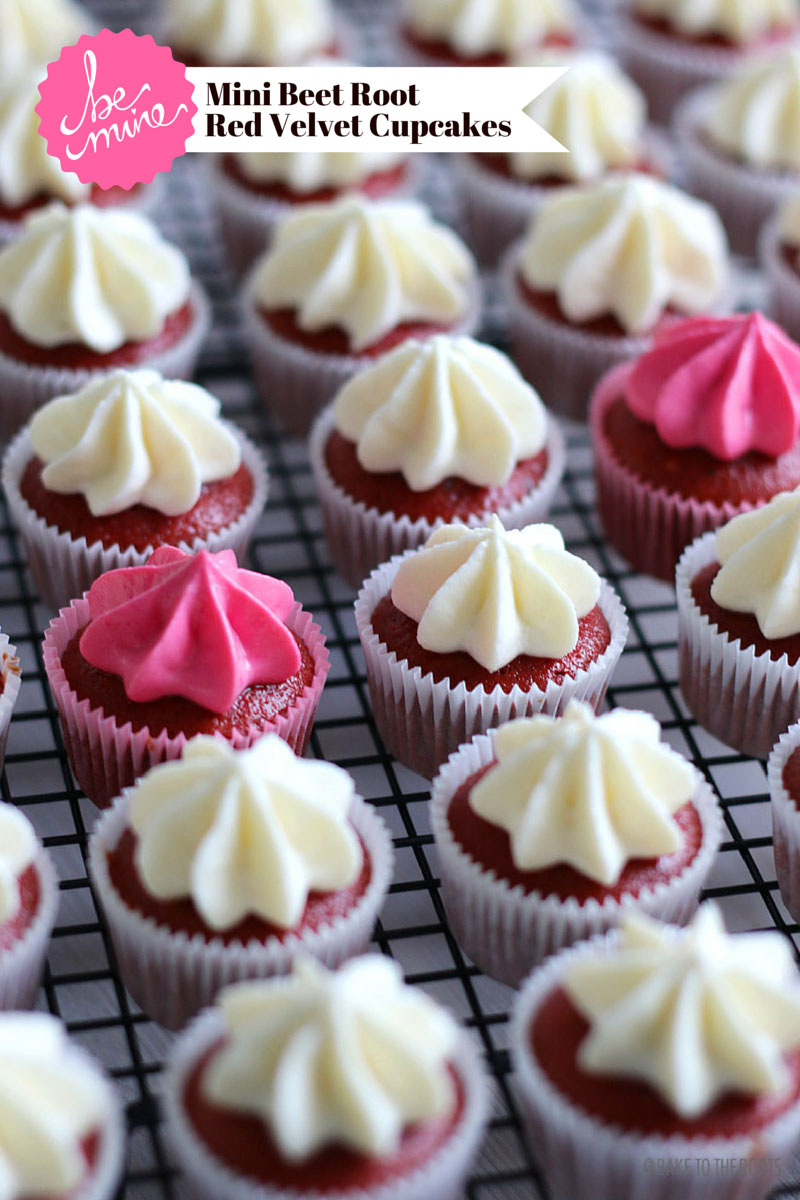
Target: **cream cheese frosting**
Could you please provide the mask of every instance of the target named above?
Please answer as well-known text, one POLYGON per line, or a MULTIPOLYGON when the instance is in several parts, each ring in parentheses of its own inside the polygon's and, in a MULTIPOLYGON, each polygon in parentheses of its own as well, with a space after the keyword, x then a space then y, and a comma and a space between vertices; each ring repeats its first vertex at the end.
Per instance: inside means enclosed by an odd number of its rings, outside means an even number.
POLYGON ((330 48, 335 36, 333 15, 329 0, 236 0, 167 0, 167 37, 184 51, 190 51, 211 64, 292 66, 330 48))
POLYGON ((408 24, 416 35, 426 41, 444 41, 463 57, 475 57, 495 53, 510 56, 523 47, 541 43, 552 37, 572 34, 576 22, 574 10, 567 0, 440 0, 405 0, 408 24))
POLYGON ((474 260, 458 237, 443 225, 437 224, 423 206, 409 202, 369 202, 357 196, 347 196, 330 204, 309 206, 286 217, 278 226, 270 249, 256 267, 252 285, 254 301, 268 309, 294 308, 299 328, 313 332, 332 325, 347 331, 353 351, 362 351, 404 322, 415 321, 452 325, 466 314, 476 275, 474 260))
POLYGON ((0 0, 0 78, 25 66, 33 64, 45 64, 58 58, 63 47, 74 44, 82 34, 92 32, 92 24, 84 9, 70 0, 0 0))
MULTIPOLYGON (((37 841, 32 825, 19 810, 8 804, 0 803, 0 926, 13 919, 20 907, 19 880, 22 873, 33 864, 37 851, 37 841)), ((2 1159, 2 1135, 0 1131, 0 1162, 2 1159)))
POLYGON ((600 578, 587 562, 566 551, 562 535, 554 526, 543 524, 507 531, 495 515, 487 526, 472 528, 457 523, 437 528, 422 548, 402 560, 390 592, 394 606, 418 623, 417 640, 423 648, 439 653, 466 652, 489 672, 494 672, 521 655, 559 659, 573 650, 578 642, 579 620, 596 606, 600 592, 600 578))
POLYGON ((280 737, 270 733, 245 750, 235 751, 219 738, 200 736, 189 740, 179 760, 156 766, 138 781, 130 796, 129 821, 137 836, 136 866, 146 890, 163 901, 189 897, 205 922, 214 930, 230 929, 251 913, 285 930, 299 926, 311 891, 327 893, 345 888, 357 879, 363 864, 363 849, 348 815, 355 795, 352 779, 345 771, 331 763, 298 758, 280 737))
POLYGON ((662 924, 637 914, 623 918, 616 942, 578 956, 565 970, 564 989, 591 1025, 578 1053, 579 1064, 590 1073, 643 1080, 652 1086, 679 1116, 692 1119, 707 1111, 718 1098, 734 1091, 751 1095, 783 1092, 790 1082, 784 1052, 800 1045, 800 985, 789 943, 778 933, 727 934, 718 907, 707 902, 686 930, 662 924))
POLYGON ((35 66, 7 75, 0 84, 0 203, 7 208, 21 207, 42 194, 73 203, 90 195, 90 186, 81 182, 76 174, 63 170, 58 159, 47 152, 47 144, 39 132, 40 119, 35 109, 40 100, 39 85, 44 75, 43 68, 35 66))
POLYGON ((336 1144, 371 1157, 390 1156, 398 1150, 403 1131, 411 1125, 448 1114, 456 1099, 449 1064, 459 1033, 453 1018, 420 990, 405 985, 398 964, 384 956, 368 955, 351 961, 333 973, 309 958, 299 958, 289 978, 241 984, 224 990, 218 1000, 227 1038, 206 1068, 201 1085, 209 1102, 261 1118, 284 1159, 302 1161, 327 1145, 336 1144))
POLYGON ((367 471, 381 472, 400 471, 413 491, 424 491, 455 475, 479 486, 503 485, 518 462, 537 454, 546 443, 547 415, 537 394, 503 353, 469 338, 440 335, 424 341, 410 340, 355 376, 338 393, 334 405, 335 425, 343 436, 356 443, 358 460, 367 471))
POLYGON ((751 41, 774 30, 794 25, 800 18, 800 7, 796 0, 634 0, 635 11, 643 16, 664 21, 679 33, 694 37, 719 35, 732 42, 742 43, 751 41))
POLYGON ((670 306, 688 315, 706 311, 718 300, 727 280, 727 242, 720 218, 710 206, 663 182, 641 175, 613 176, 593 186, 561 189, 546 199, 533 218, 517 264, 523 281, 533 288, 555 292, 563 314, 573 322, 583 322, 611 313, 630 335, 648 332, 670 306))
POLYGON ((800 47, 790 46, 778 53, 766 55, 744 65, 711 91, 707 110, 702 119, 702 127, 712 144, 725 154, 756 168, 800 171, 800 47))
POLYGON ((603 53, 586 51, 577 53, 541 53, 526 56, 516 65, 565 67, 567 71, 528 106, 526 113, 567 149, 569 154, 516 152, 509 156, 511 171, 519 179, 534 180, 551 177, 577 182, 597 179, 610 170, 633 166, 641 157, 647 118, 646 103, 640 90, 620 69, 611 57, 603 53))
POLYGON ((282 184, 299 195, 310 194, 325 188, 346 189, 355 187, 374 175, 389 172, 404 161, 404 155, 397 153, 362 152, 354 151, 339 153, 321 151, 271 152, 250 151, 237 154, 236 163, 243 176, 254 184, 282 184))
POLYGON ((721 607, 727 610, 754 614, 764 636, 773 639, 793 636, 800 633, 800 606, 797 601, 800 590, 800 489, 779 494, 762 507, 735 517, 717 532, 715 542, 716 555, 721 567, 711 584, 711 597, 721 607))
POLYGON ((103 1124, 108 1104, 106 1087, 95 1071, 71 1050, 62 1023, 47 1014, 15 1012, 0 1014, 0 1196, 5 1200, 28 1200, 33 1197, 72 1195, 83 1181, 87 1169, 81 1142, 103 1124))
POLYGON ((41 482, 54 493, 82 493, 93 516, 116 513, 141 503, 168 516, 188 512, 197 503, 204 483, 227 478, 239 470, 242 447, 230 427, 219 419, 220 402, 202 387, 182 381, 167 380, 152 370, 118 370, 91 382, 78 392, 53 399, 35 413, 29 426, 32 448, 45 465, 41 482))
POLYGON ((188 263, 180 250, 163 239, 155 225, 139 213, 81 205, 71 209, 57 203, 28 217, 19 236, 0 253, 0 305, 17 333, 38 346, 51 347, 77 342, 100 354, 110 353, 130 341, 143 341, 160 333, 167 317, 182 308, 189 298, 191 285, 188 263))
POLYGON ((617 883, 626 864, 633 858, 655 859, 678 851, 682 836, 672 816, 693 798, 698 779, 691 765, 660 740, 660 726, 651 714, 619 708, 597 717, 589 705, 572 700, 561 717, 540 715, 502 725, 493 736, 497 762, 471 790, 468 804, 479 817, 508 831, 513 862, 519 870, 530 871, 564 863, 607 887, 617 883))

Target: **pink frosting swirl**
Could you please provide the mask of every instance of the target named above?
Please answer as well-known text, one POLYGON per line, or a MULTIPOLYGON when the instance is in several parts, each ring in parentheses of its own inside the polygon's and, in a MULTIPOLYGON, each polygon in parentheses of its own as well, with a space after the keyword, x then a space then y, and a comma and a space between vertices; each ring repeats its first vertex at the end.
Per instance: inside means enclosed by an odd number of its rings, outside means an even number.
POLYGON ((283 682, 300 668, 301 658, 296 639, 284 623, 294 605, 293 593, 286 582, 238 567, 234 551, 188 553, 166 546, 155 550, 145 565, 113 570, 96 579, 87 595, 92 619, 80 639, 80 652, 93 667, 121 676, 128 698, 135 702, 147 702, 167 696, 181 696, 219 714, 227 712, 247 685, 283 682))
POLYGON ((635 363, 626 381, 626 399, 634 415, 654 425, 663 443, 676 448, 699 447, 721 460, 732 460, 754 450, 776 458, 790 449, 800 436, 800 347, 777 325, 758 312, 717 318, 693 318, 675 323, 657 337, 654 346, 635 363))

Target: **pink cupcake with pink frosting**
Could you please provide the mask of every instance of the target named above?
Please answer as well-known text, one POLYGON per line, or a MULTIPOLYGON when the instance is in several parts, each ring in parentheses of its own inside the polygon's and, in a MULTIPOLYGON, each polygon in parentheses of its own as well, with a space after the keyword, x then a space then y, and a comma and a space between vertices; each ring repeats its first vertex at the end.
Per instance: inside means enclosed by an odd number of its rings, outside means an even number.
POLYGON ((237 749, 244 749, 269 732, 278 734, 300 755, 305 749, 329 665, 323 634, 285 582, 238 567, 233 551, 186 553, 171 546, 155 550, 145 565, 109 571, 52 621, 44 639, 44 663, 61 721, 66 749, 76 780, 97 807, 103 807, 157 762, 179 758, 189 738, 203 734, 222 739, 237 749))
POLYGON ((719 527, 738 514, 762 506, 779 492, 800 487, 800 347, 778 326, 758 312, 717 318, 698 318, 681 321, 658 335, 652 348, 634 362, 613 369, 601 381, 592 397, 590 415, 599 508, 607 539, 636 569, 672 582, 676 564, 685 546, 700 534, 719 527))

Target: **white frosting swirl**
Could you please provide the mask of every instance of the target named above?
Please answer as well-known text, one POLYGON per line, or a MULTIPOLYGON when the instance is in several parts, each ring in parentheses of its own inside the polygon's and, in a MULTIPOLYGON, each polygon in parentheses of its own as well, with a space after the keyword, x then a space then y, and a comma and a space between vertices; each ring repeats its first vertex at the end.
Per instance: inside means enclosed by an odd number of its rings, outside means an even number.
POLYGON ((405 0, 408 22, 414 33, 424 40, 445 42, 461 56, 474 57, 495 53, 510 55, 524 47, 541 43, 554 35, 570 35, 575 29, 575 14, 568 0, 449 0, 405 0))
POLYGON ((190 51, 212 65, 257 65, 288 66, 297 64, 328 49, 334 39, 334 22, 329 0, 236 0, 167 0, 167 35, 169 40, 183 51, 190 51))
POLYGON ((715 543, 716 554, 721 567, 711 586, 711 598, 725 610, 754 614, 764 636, 773 639, 793 636, 800 633, 800 606, 797 601, 800 584, 800 489, 779 494, 761 508, 736 516, 717 532, 715 543))
POLYGON ((197 503, 204 483, 227 478, 238 470, 241 460, 241 445, 230 428, 219 419, 220 402, 202 387, 182 381, 163 379, 156 371, 117 371, 91 382, 75 394, 57 397, 35 413, 29 426, 33 451, 46 465, 41 477, 46 488, 58 493, 82 493, 93 516, 113 514, 141 503, 168 516, 187 512, 197 503))
POLYGON ((92 27, 88 14, 71 0, 0 0, 0 78, 27 65, 45 64, 58 58, 63 47, 74 44, 82 34, 92 32, 92 27))
POLYGON ((424 206, 408 202, 371 202, 349 195, 330 204, 309 206, 288 216, 278 226, 270 249, 258 264, 253 281, 253 298, 267 309, 294 308, 300 328, 313 332, 333 325, 348 332, 353 350, 363 350, 406 321, 453 324, 465 315, 476 270, 473 259, 459 238, 444 226, 434 222, 424 206))
POLYGON ((550 177, 579 182, 596 179, 612 169, 632 166, 641 157, 647 117, 646 104, 642 93, 607 54, 586 51, 581 53, 539 54, 524 57, 518 64, 528 66, 564 66, 567 72, 525 109, 530 117, 568 149, 569 154, 516 152, 509 156, 512 173, 520 179, 534 180, 550 177))
POLYGON ((143 341, 161 332, 166 317, 180 309, 189 299, 191 284, 188 263, 180 250, 163 239, 154 224, 138 213, 83 205, 70 209, 60 205, 53 205, 28 217, 18 238, 0 252, 0 306, 17 332, 31 342, 46 347, 78 342, 103 355, 131 341, 143 341))
POLYGON ((796 0, 634 0, 635 11, 642 16, 663 21, 680 33, 695 37, 719 35, 733 42, 749 42, 780 27, 794 25, 800 17, 800 8, 796 0))
POLYGON ((744 65, 712 90, 702 126, 710 141, 725 154, 761 169, 800 169, 800 48, 791 45, 777 54, 766 55, 744 65))
POLYGON ((497 762, 470 792, 469 806, 481 817, 509 832, 513 863, 520 870, 532 871, 564 862, 607 888, 615 884, 629 860, 640 857, 654 859, 678 851, 682 836, 672 816, 690 800, 697 787, 697 775, 688 762, 660 740, 660 726, 651 714, 618 708, 597 718, 589 705, 573 700, 560 718, 542 715, 502 725, 493 736, 497 762))
MULTIPOLYGON (((37 840, 31 823, 18 809, 9 804, 0 803, 0 926, 13 919, 20 907, 19 880, 22 873, 34 862, 37 851, 37 840)), ((2 1135, 0 1131, 0 1146, 2 1143, 2 1135)))
POLYGON ((612 177, 593 186, 561 189, 546 199, 533 218, 518 265, 524 281, 537 290, 555 291, 562 313, 573 322, 581 322, 612 313, 630 335, 650 331, 669 306, 688 314, 706 312, 719 297, 727 278, 727 241, 719 216, 710 206, 654 178, 632 174, 612 177))
POLYGON ((377 472, 401 471, 411 490, 425 491, 452 475, 479 486, 503 485, 518 462, 539 453, 547 438, 547 416, 538 396, 505 355, 492 348, 465 337, 440 336, 423 341, 410 340, 352 378, 337 395, 334 408, 337 429, 357 445, 358 460, 366 470, 377 472))
POLYGON ((90 195, 90 186, 81 182, 74 173, 64 171, 58 159, 47 152, 47 144, 39 132, 40 119, 35 109, 40 100, 39 86, 44 74, 40 67, 30 67, 3 80, 0 84, 0 203, 11 208, 22 206, 42 194, 73 202, 90 195))
POLYGON ((564 987, 591 1027, 579 1049, 579 1064, 587 1071, 609 1077, 635 1078, 650 1083, 681 1118, 694 1118, 708 1110, 719 1097, 734 1091, 752 1095, 781 1092, 791 1083, 783 1052, 800 1045, 800 989, 797 970, 788 943, 777 933, 727 935, 718 907, 706 902, 687 930, 660 924, 641 915, 628 915, 621 923, 617 941, 580 956, 565 970, 564 987))
POLYGON ((0 1017, 0 1196, 5 1200, 26 1200, 41 1196, 68 1196, 78 1189, 88 1171, 81 1144, 84 1139, 103 1125, 108 1102, 106 1088, 100 1076, 71 1050, 63 1025, 51 1016, 39 1013, 3 1013, 0 1017))
POLYGON ((470 528, 457 523, 437 528, 422 548, 402 561, 390 592, 394 605, 418 624, 417 639, 422 648, 440 653, 466 652, 490 673, 498 670, 520 655, 558 659, 575 649, 579 636, 578 621, 596 606, 600 592, 600 577, 588 564, 565 549, 563 537, 554 526, 539 524, 507 532, 495 515, 486 527, 470 528))
POLYGON ((405 985, 398 965, 387 957, 371 955, 354 959, 333 973, 309 958, 296 960, 292 975, 285 979, 240 984, 223 991, 218 1001, 229 1038, 209 1062, 201 1083, 209 1102, 261 1118, 282 1155, 291 1161, 304 1160, 323 1147, 334 1143, 376 1158, 396 1153, 403 1132, 409 1125, 448 1114, 454 1103, 454 1087, 448 1064, 459 1034, 453 1018, 420 990, 405 985))
POLYGON ((388 172, 404 161, 404 155, 397 153, 361 152, 355 151, 339 153, 320 151, 276 152, 253 152, 237 153, 236 163, 246 179, 256 184, 282 184, 301 196, 327 188, 346 189, 355 187, 375 174, 388 172))
POLYGON ((180 760, 157 766, 140 779, 130 796, 130 823, 138 838, 136 866, 149 893, 164 900, 188 897, 211 929, 228 929, 251 913, 286 930, 298 927, 311 891, 330 892, 346 887, 357 879, 363 863, 363 849, 348 816, 355 792, 350 776, 335 765, 296 757, 285 742, 271 733, 246 750, 236 752, 220 739, 200 736, 189 741, 180 760))

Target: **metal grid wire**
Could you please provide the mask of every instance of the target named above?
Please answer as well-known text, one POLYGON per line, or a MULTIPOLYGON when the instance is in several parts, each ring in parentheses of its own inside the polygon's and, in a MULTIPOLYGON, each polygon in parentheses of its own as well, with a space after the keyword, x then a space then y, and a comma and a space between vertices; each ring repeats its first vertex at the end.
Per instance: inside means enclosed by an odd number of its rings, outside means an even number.
MULTIPOLYGON (((304 607, 313 612, 327 635, 332 664, 312 738, 311 753, 336 762, 353 774, 358 791, 381 810, 393 832, 397 855, 396 877, 374 937, 379 950, 398 958, 411 982, 422 985, 478 1033, 493 1073, 493 1121, 467 1190, 473 1200, 519 1200, 546 1195, 535 1162, 524 1144, 509 1075, 507 1033, 512 991, 483 977, 464 957, 448 929, 442 905, 427 812, 428 786, 387 754, 373 720, 352 610, 353 594, 330 568, 304 442, 279 436, 258 404, 250 381, 235 303, 236 287, 216 236, 199 161, 177 163, 159 219, 165 233, 181 243, 215 301, 215 324, 204 353, 199 380, 222 398, 226 413, 265 446, 272 475, 270 499, 252 548, 252 567, 287 578, 304 607)), ((41 1006, 64 1018, 72 1035, 105 1062, 125 1102, 130 1132, 129 1169, 121 1194, 128 1200, 167 1200, 181 1193, 162 1138, 156 1101, 161 1065, 171 1038, 136 1009, 117 978, 107 931, 93 899, 86 875, 86 837, 96 811, 74 786, 43 670, 40 641, 49 615, 37 600, 4 502, 0 502, 0 624, 19 649, 24 674, 0 789, 31 818, 56 861, 62 881, 62 906, 41 994, 41 1006)), ((672 589, 632 573, 604 544, 594 509, 590 453, 585 432, 569 434, 569 468, 552 513, 570 548, 590 561, 619 590, 631 618, 630 638, 609 692, 609 703, 650 710, 662 723, 666 739, 698 766, 723 799, 727 833, 706 893, 720 901, 732 929, 777 928, 795 941, 798 931, 781 904, 775 879, 764 766, 722 746, 691 720, 677 685, 676 614, 672 589)), ((432 163, 427 194, 439 213, 452 220, 454 209, 446 167, 432 163)), ((113 0, 94 6, 101 19, 118 27, 142 16, 139 0, 113 0)), ((484 336, 502 346, 503 322, 489 279, 490 298, 484 336)), ((379 0, 356 0, 357 15, 368 21, 382 5, 379 0)), ((800 1182, 787 1182, 774 1195, 800 1197, 800 1182)), ((797 1165, 788 1178, 800 1181, 797 1165)))

